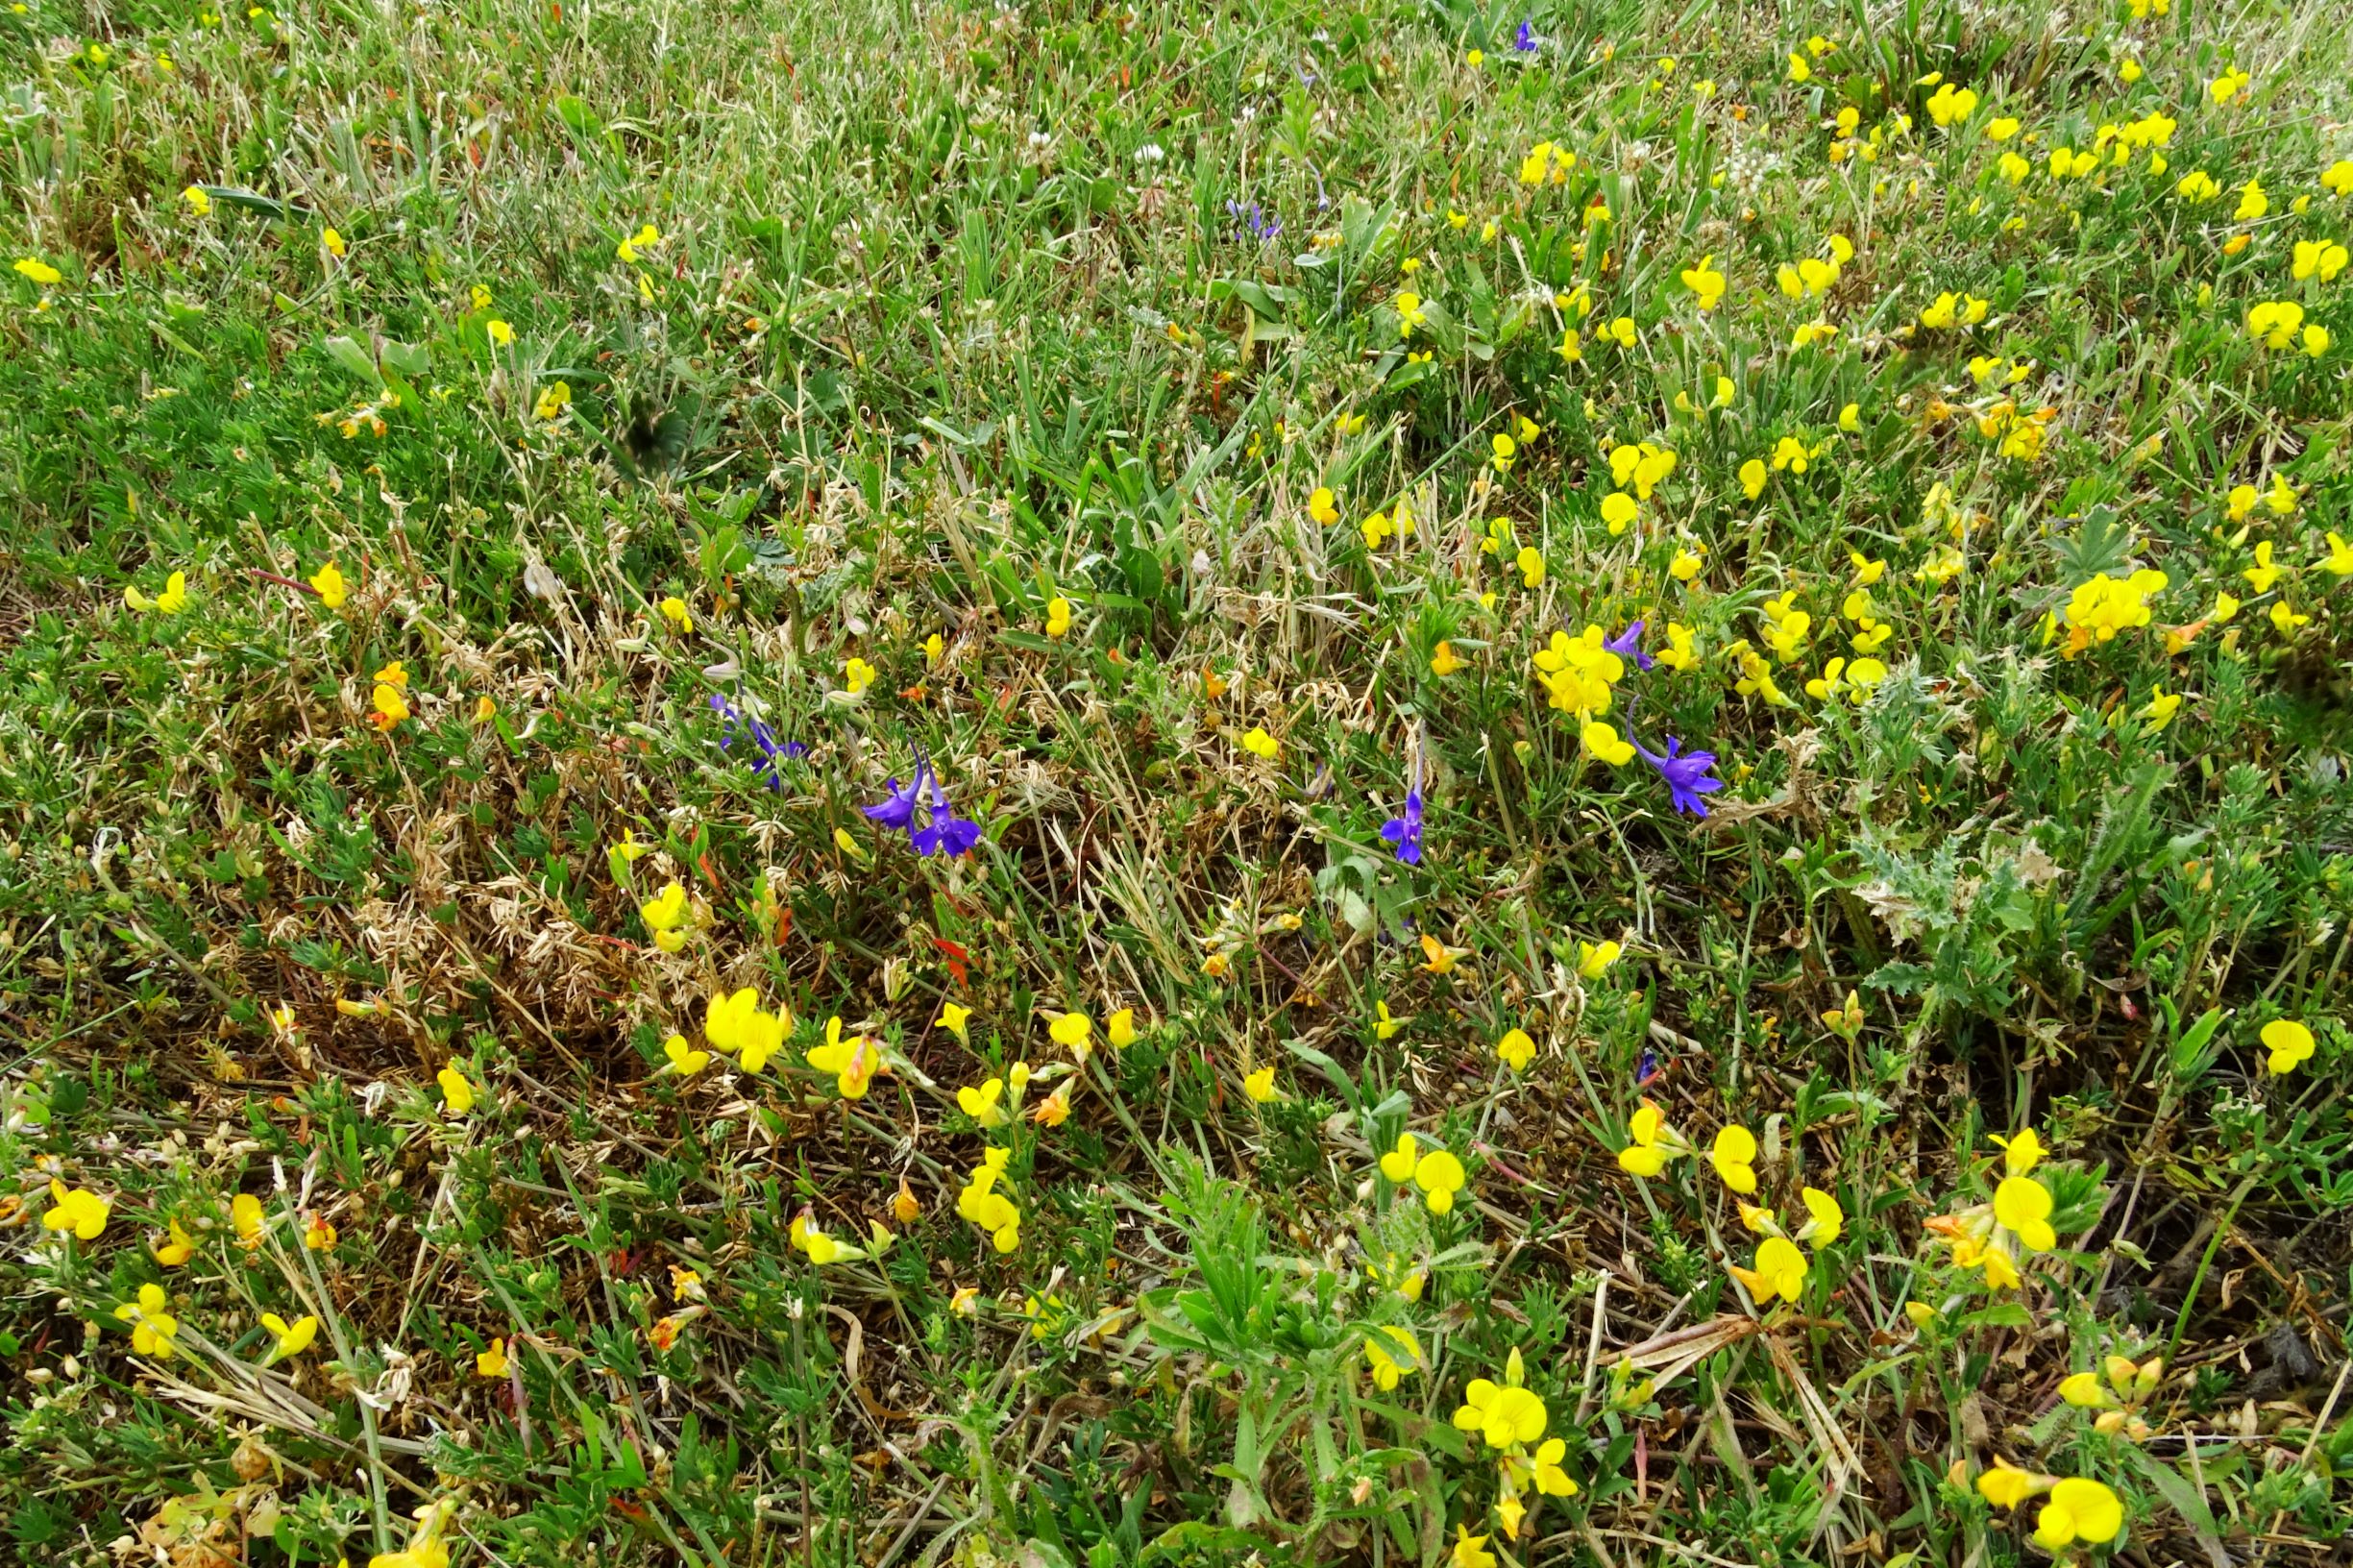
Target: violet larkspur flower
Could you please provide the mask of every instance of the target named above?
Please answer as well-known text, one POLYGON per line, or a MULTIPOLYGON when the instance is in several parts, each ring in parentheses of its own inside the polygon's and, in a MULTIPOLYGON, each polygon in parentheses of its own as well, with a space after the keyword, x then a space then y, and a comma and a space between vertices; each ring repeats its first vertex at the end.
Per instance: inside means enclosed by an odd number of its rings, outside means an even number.
POLYGON ((895 775, 888 782, 886 798, 880 802, 860 808, 863 816, 889 828, 903 828, 912 832, 912 822, 926 770, 925 766, 919 763, 915 779, 902 789, 895 775))
POLYGON ((1712 752, 1698 750, 1679 755, 1680 741, 1669 736, 1664 756, 1650 751, 1634 740, 1635 749, 1663 778, 1670 789, 1672 806, 1677 810, 1703 818, 1709 814, 1702 796, 1723 788, 1724 780, 1707 776, 1716 760, 1712 752))
MULTIPOLYGON (((1269 219, 1264 215, 1262 205, 1255 201, 1245 204, 1231 199, 1225 204, 1228 215, 1240 220, 1249 236, 1262 243, 1271 240, 1281 233, 1283 225, 1279 219, 1269 219)), ((1239 240, 1243 233, 1238 231, 1236 238, 1239 240)))
POLYGON ((755 774, 764 780, 772 790, 782 790, 781 763, 805 757, 808 748, 804 744, 781 738, 766 721, 744 713, 723 694, 712 693, 709 702, 722 723, 721 747, 727 750, 739 735, 748 739, 755 753, 746 759, 755 774))
POLYGON ((1425 802, 1421 790, 1422 776, 1421 759, 1417 751, 1412 781, 1400 815, 1387 821, 1381 828, 1382 838, 1392 846, 1399 862, 1417 866, 1421 863, 1425 802))
POLYGON ((1538 40, 1530 20, 1524 19, 1518 26, 1513 41, 1513 49, 1518 52, 1534 52, 1538 47, 1538 40))
POLYGON ((964 854, 972 848, 981 838, 981 827, 976 821, 956 817, 943 792, 937 773, 925 765, 918 781, 919 785, 928 776, 930 797, 926 825, 919 829, 910 828, 911 843, 919 853, 926 856, 939 853, 954 856, 964 854))
POLYGON ((1648 673, 1654 666, 1656 660, 1642 651, 1640 645, 1646 622, 1638 618, 1618 638, 1605 642, 1603 646, 1605 649, 1622 657, 1630 657, 1640 672, 1648 673))

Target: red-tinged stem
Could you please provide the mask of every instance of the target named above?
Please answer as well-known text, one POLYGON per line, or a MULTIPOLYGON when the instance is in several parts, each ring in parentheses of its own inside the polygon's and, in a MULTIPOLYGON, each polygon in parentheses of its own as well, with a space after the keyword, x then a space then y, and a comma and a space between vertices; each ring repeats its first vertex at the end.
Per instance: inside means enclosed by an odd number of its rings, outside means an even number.
POLYGON ((314 586, 306 582, 258 569, 247 568, 248 576, 284 586, 314 597, 322 597, 314 586))

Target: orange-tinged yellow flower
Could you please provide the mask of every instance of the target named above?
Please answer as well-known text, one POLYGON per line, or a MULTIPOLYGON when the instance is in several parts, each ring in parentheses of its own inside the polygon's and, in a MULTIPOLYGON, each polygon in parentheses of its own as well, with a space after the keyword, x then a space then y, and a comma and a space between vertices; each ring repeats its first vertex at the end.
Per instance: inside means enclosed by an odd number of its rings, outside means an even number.
POLYGON ((183 1266, 192 1258, 195 1243, 176 1218, 168 1221, 166 1241, 151 1246, 151 1252, 159 1265, 167 1268, 183 1266))
POLYGON ((807 1064, 817 1071, 836 1075, 836 1089, 846 1101, 864 1098, 881 1063, 879 1048, 864 1035, 842 1036, 842 1020, 837 1014, 828 1019, 825 1042, 807 1052, 807 1064))
POLYGON ((1765 1307, 1777 1297, 1796 1303, 1801 1297, 1807 1273, 1807 1260, 1796 1244, 1785 1237, 1773 1235, 1759 1244, 1752 1270, 1730 1265, 1728 1270, 1749 1291, 1758 1307, 1765 1307))

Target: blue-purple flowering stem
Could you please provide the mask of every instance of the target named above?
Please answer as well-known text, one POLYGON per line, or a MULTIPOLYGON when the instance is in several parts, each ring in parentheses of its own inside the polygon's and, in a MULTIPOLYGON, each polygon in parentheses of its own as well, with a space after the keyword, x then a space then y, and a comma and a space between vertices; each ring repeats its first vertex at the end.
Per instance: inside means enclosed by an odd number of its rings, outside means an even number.
POLYGON ((1539 46, 1539 39, 1533 29, 1530 20, 1524 18, 1518 27, 1513 39, 1513 47, 1515 51, 1525 53, 1535 52, 1539 46))
POLYGON ((1670 789, 1673 808, 1703 819, 1709 814, 1702 796, 1725 787, 1723 779, 1707 776, 1717 761, 1713 752, 1699 750, 1679 754, 1680 741, 1671 736, 1667 739, 1665 754, 1653 753, 1630 735, 1630 740, 1639 754, 1658 772, 1670 789))
POLYGON ((887 827, 907 830, 912 847, 920 855, 944 854, 954 856, 968 852, 979 842, 982 831, 977 821, 957 817, 946 799, 938 773, 919 752, 914 778, 903 789, 895 775, 889 780, 885 800, 860 808, 863 816, 887 827), (922 826, 916 825, 919 808, 923 813, 922 826))
POLYGON ((772 790, 782 790, 781 765, 806 756, 808 747, 800 742, 781 738, 765 721, 743 712, 722 693, 712 693, 709 704, 722 723, 721 748, 725 751, 738 737, 748 738, 753 752, 744 760, 772 790))
POLYGON ((1392 846, 1396 859, 1402 863, 1417 866, 1421 864, 1425 803, 1421 786, 1423 768, 1421 751, 1416 748, 1411 783, 1401 814, 1385 821, 1381 829, 1382 838, 1392 846))

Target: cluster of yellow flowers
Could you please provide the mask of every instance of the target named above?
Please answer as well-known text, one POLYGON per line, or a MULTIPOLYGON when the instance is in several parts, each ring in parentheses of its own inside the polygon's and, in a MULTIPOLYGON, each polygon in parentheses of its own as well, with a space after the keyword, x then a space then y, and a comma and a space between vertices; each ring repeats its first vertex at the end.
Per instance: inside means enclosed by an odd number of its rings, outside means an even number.
MULTIPOLYGON (((1736 1198, 1743 1226, 1761 1237, 1751 1268, 1728 1263, 1728 1273, 1740 1282, 1760 1308, 1778 1298, 1795 1304, 1801 1298, 1810 1265, 1801 1243, 1820 1248, 1835 1241, 1844 1229, 1845 1213, 1834 1196, 1822 1188, 1802 1187, 1799 1197, 1809 1217, 1794 1234, 1784 1230, 1775 1210, 1745 1202, 1760 1186, 1753 1164, 1760 1149, 1752 1132, 1733 1122, 1720 1128, 1707 1153, 1710 1166, 1736 1198)), ((1629 1120, 1629 1143, 1615 1155, 1621 1170, 1647 1180, 1661 1175, 1671 1162, 1693 1155, 1694 1146, 1669 1123, 1655 1103, 1645 1098, 1629 1120)))
POLYGON ((1457 1196, 1466 1187, 1467 1175, 1458 1158, 1441 1146, 1423 1150, 1414 1133, 1401 1133, 1393 1148, 1379 1158, 1380 1175, 1399 1188, 1409 1185, 1420 1189, 1427 1209, 1435 1215, 1451 1213, 1457 1196))
POLYGON ((2034 1129, 2028 1128, 2008 1139, 1995 1134, 1992 1140, 2003 1150, 2003 1174, 1990 1202, 1925 1221, 1927 1231, 1950 1246, 1953 1265, 1965 1270, 1982 1269, 1989 1289, 2017 1289, 2022 1282, 2019 1266, 2020 1253, 2039 1254, 2055 1248, 2058 1235, 2050 1222, 2055 1201, 2048 1188, 2030 1174, 2046 1152, 2034 1129))
POLYGON ((1525 1385, 1525 1365, 1516 1346, 1508 1355, 1501 1384, 1483 1377, 1471 1380, 1465 1387, 1464 1402, 1452 1416, 1455 1428, 1477 1435, 1486 1449, 1498 1454, 1498 1499, 1494 1510, 1507 1535, 1516 1540, 1528 1508, 1521 1499, 1531 1488, 1541 1496, 1567 1497, 1576 1495, 1580 1488, 1562 1466, 1567 1445, 1561 1438, 1544 1439, 1550 1414, 1542 1398, 1525 1385))
POLYGON ((958 1214, 987 1234, 998 1254, 1010 1254, 1018 1247, 1021 1216, 1017 1205, 997 1188, 1010 1157, 1010 1150, 991 1145, 985 1149, 982 1163, 971 1171, 964 1187, 959 1189, 956 1206, 958 1214))

